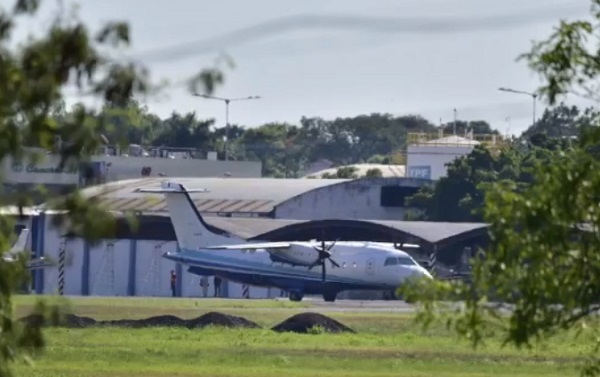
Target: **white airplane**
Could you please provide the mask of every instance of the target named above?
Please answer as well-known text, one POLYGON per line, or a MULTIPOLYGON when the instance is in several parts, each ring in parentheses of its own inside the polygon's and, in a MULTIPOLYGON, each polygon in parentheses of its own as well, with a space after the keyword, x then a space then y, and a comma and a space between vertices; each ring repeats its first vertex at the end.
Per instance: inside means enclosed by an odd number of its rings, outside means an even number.
POLYGON ((300 301, 305 294, 321 294, 326 301, 335 301, 337 294, 347 290, 383 290, 388 294, 392 293, 410 277, 417 276, 432 278, 429 272, 417 263, 410 255, 391 246, 365 242, 334 242, 329 244, 310 242, 280 242, 246 243, 240 238, 219 231, 205 222, 190 198, 189 192, 208 192, 204 189, 196 190, 188 190, 182 185, 175 182, 166 181, 161 184, 161 189, 139 189, 138 192, 157 193, 164 194, 179 246, 179 252, 175 253, 166 252, 163 257, 187 266, 190 273, 207 276, 215 275, 238 283, 264 287, 277 287, 288 292, 291 301, 300 301), (331 264, 331 270, 328 274, 326 264, 331 264), (321 272, 312 268, 321 266, 321 272))
MULTIPOLYGON (((10 250, 4 253, 2 257, 3 261, 11 263, 18 261, 19 255, 27 252, 26 247, 27 240, 30 232, 27 228, 21 229, 21 231, 15 243, 10 250)), ((39 269, 52 265, 43 257, 27 260, 26 268, 29 270, 39 269)))

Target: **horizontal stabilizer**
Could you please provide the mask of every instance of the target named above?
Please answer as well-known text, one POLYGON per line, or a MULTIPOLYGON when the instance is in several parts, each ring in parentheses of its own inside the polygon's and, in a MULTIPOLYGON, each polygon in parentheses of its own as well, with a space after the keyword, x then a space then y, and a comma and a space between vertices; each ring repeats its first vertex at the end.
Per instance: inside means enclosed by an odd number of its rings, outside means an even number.
POLYGON ((40 258, 39 258, 28 261, 27 266, 28 269, 41 269, 47 267, 53 266, 55 264, 51 262, 42 257, 40 258))
POLYGON ((150 193, 181 193, 185 192, 189 193, 198 192, 209 192, 209 189, 187 189, 181 184, 170 181, 163 181, 161 184, 161 188, 156 189, 150 188, 143 188, 136 190, 137 192, 150 193))
POLYGON ((265 243, 254 243, 231 245, 214 246, 206 247, 201 248, 204 249, 208 249, 217 250, 221 249, 226 250, 224 249, 231 250, 240 250, 263 249, 282 249, 291 247, 291 244, 287 242, 267 242, 265 243))

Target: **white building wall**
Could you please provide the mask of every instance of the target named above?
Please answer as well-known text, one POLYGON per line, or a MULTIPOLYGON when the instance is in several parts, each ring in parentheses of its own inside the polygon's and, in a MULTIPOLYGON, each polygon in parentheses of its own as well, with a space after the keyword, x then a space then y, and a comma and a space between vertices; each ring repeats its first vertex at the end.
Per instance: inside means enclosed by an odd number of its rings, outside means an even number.
POLYGON ((362 179, 329 186, 313 190, 289 200, 275 208, 275 218, 286 219, 313 220, 334 219, 334 218, 355 219, 402 220, 407 210, 407 207, 382 207, 380 203, 381 197, 381 187, 397 185, 415 187, 420 187, 425 184, 424 180, 404 178, 374 178, 370 179, 362 179))
POLYGON ((436 180, 446 175, 447 169, 445 165, 446 164, 461 156, 469 154, 474 148, 474 146, 407 146, 407 176, 413 178, 422 178, 436 180))
POLYGON ((170 281, 170 270, 176 270, 176 263, 162 257, 162 254, 166 252, 176 252, 177 248, 176 242, 152 241, 144 241, 138 240, 137 244, 135 296, 171 296, 170 281))
POLYGON ((90 248, 89 280, 89 295, 94 296, 126 296, 128 283, 129 269, 129 258, 130 240, 105 240, 101 243, 90 248))

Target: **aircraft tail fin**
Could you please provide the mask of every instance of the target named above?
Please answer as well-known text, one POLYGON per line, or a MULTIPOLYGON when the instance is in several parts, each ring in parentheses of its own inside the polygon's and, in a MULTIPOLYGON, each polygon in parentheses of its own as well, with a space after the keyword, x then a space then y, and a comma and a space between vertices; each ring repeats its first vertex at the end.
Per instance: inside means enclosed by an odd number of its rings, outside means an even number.
POLYGON ((12 257, 17 257, 17 255, 25 251, 28 237, 29 235, 30 230, 27 228, 23 228, 25 229, 22 229, 15 243, 7 254, 12 257))
POLYGON ((206 223, 200 214, 188 193, 195 192, 209 192, 205 189, 194 189, 188 190, 182 184, 171 181, 163 181, 160 189, 138 189, 138 192, 153 193, 162 193, 165 198, 172 223, 180 248, 190 250, 197 250, 199 247, 229 243, 231 238, 240 239, 231 235, 206 223))

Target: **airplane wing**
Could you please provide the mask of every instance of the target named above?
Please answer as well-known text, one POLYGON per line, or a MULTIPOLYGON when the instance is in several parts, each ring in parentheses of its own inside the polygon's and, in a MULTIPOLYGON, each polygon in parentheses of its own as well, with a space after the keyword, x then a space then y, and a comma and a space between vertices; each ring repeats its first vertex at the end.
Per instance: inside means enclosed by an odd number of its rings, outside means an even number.
POLYGON ((245 250, 268 249, 286 249, 291 247, 291 243, 287 242, 268 242, 264 243, 254 243, 231 245, 224 245, 218 246, 202 247, 202 249, 221 250, 245 250))

